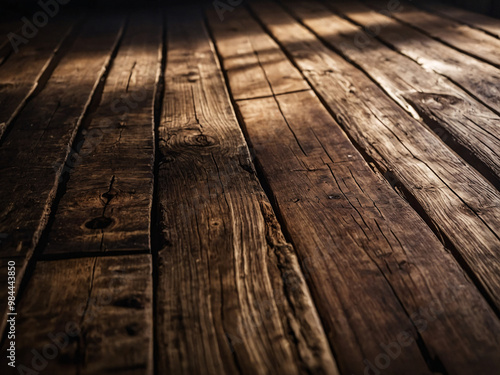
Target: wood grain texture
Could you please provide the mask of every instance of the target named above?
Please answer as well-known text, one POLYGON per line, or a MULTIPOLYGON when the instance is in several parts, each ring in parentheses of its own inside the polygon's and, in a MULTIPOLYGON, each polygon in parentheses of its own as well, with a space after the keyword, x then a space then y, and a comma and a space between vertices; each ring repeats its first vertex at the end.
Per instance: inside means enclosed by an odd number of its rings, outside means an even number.
MULTIPOLYGON (((295 1, 285 5, 302 23, 335 50, 354 63, 376 82, 390 96, 411 114, 416 116, 421 115, 427 124, 446 142, 478 169, 499 189, 500 185, 500 117, 443 77, 432 72, 427 71, 415 62, 390 49, 362 29, 328 10, 324 5, 314 1, 295 1)), ((342 14, 343 7, 341 3, 331 6, 342 14)))
MULTIPOLYGON (((407 2, 402 2, 402 6, 392 13, 392 17, 411 26, 440 41, 460 51, 496 66, 500 68, 500 40, 483 32, 470 27, 432 13, 421 10, 407 2)), ((377 5, 381 3, 377 0, 377 5)))
POLYGON ((0 139, 14 118, 26 103, 28 99, 35 91, 41 82, 43 78, 50 74, 51 68, 56 56, 60 50, 63 43, 75 26, 76 18, 67 18, 55 23, 48 25, 39 36, 31 40, 16 53, 13 51, 10 57, 0 68, 0 139))
MULTIPOLYGON (((13 257, 24 257, 23 263, 18 263, 17 282, 21 281, 24 269, 36 246, 45 227, 57 189, 63 166, 70 152, 70 147, 97 85, 106 70, 122 30, 123 18, 118 17, 102 22, 101 18, 88 22, 66 56, 62 59, 41 93, 28 103, 15 122, 11 131, 0 149, 0 166, 3 182, 0 188, 0 231, 3 237, 0 257, 7 260, 13 257)), ((5 314, 6 290, 2 289, 1 315, 5 314)))
POLYGON ((235 100, 263 97, 309 89, 308 85, 303 81, 301 75, 292 67, 288 61, 283 59, 280 51, 273 48, 273 43, 268 38, 254 32, 252 21, 249 17, 239 17, 233 12, 222 23, 213 9, 208 13, 211 18, 211 28, 219 34, 219 40, 223 39, 224 43, 217 44, 225 58, 224 64, 226 73, 231 82, 231 92, 235 100), (242 28, 248 28, 248 35, 236 32, 242 28))
MULTIPOLYGON (((439 42, 413 28, 375 11, 374 9, 387 12, 387 9, 378 3, 367 1, 362 4, 357 1, 350 2, 342 1, 343 13, 351 20, 369 29, 378 38, 400 53, 414 60, 425 69, 433 71, 446 77, 466 91, 472 96, 498 113, 500 113, 500 78, 497 68, 458 51, 439 42)), ((334 5, 338 2, 330 2, 334 5)))
MULTIPOLYGON (((450 373, 469 373, 500 368, 499 346, 489 327, 499 330, 498 320, 476 289, 464 276, 460 267, 417 214, 393 191, 389 185, 373 172, 314 94, 308 91, 255 99, 236 101, 249 140, 275 199, 291 239, 295 245, 342 372, 359 374, 365 371, 366 361, 379 363, 382 343, 397 342, 400 332, 406 332, 445 366, 450 373), (440 312, 427 329, 420 329, 414 312, 427 311, 431 306, 440 312), (457 289, 442 284, 443 277, 452 280, 457 289), (472 307, 481 305, 481 319, 472 307), (488 338, 478 344, 477 336, 488 338)), ((231 22, 220 24, 215 16, 209 18, 223 63, 232 61, 232 51, 240 49, 236 39, 246 44, 245 35, 256 47, 256 54, 262 48, 280 58, 287 76, 295 70, 278 47, 242 8, 231 13, 231 22), (262 46, 257 41, 267 40, 262 46)), ((418 345, 406 346, 383 373, 389 374, 430 373, 418 345)), ((231 91, 245 86, 245 76, 229 77, 231 91)), ((269 90, 273 91, 273 77, 269 77, 269 90)))
POLYGON ((66 168, 70 175, 64 195, 60 201, 44 252, 45 255, 77 253, 141 250, 150 251, 150 215, 153 196, 154 127, 153 109, 156 88, 160 70, 162 46, 162 18, 151 13, 143 13, 132 16, 120 47, 106 80, 99 106, 93 113, 90 123, 82 131, 85 135, 77 142, 78 150, 74 149, 66 168))
MULTIPOLYGON (((116 257, 84 258, 44 262, 38 262, 17 310, 16 369, 5 365, 6 357, 2 357, 2 370, 4 374, 34 373, 60 375, 72 374, 76 375, 123 374, 145 375, 153 373, 153 343, 151 258, 148 254, 116 257)), ((3 350, 8 351, 5 344, 3 350)))
POLYGON ((248 149, 231 106, 221 73, 200 15, 190 9, 168 10, 167 26, 168 47, 164 105, 159 131, 161 156, 158 183, 161 240, 158 263, 159 268, 157 321, 158 331, 158 373, 193 374, 293 374, 305 373, 337 374, 335 363, 292 247, 285 241, 270 205, 256 177, 248 149))
POLYGON ((500 241, 497 235, 500 224, 499 218, 500 194, 474 170, 452 152, 432 133, 420 123, 412 118, 363 73, 327 48, 314 36, 277 5, 265 4, 256 1, 250 4, 272 34, 289 54, 335 116, 338 121, 354 141, 374 161, 392 183, 401 185, 408 195, 438 232, 451 242, 496 306, 500 306, 500 262, 496 261, 500 250, 500 241))
POLYGON ((499 38, 500 38, 500 20, 482 14, 476 13, 470 11, 446 4, 438 3, 424 3, 425 9, 435 12, 443 16, 481 30, 499 38))
MULTIPOLYGON (((415 58, 390 49, 376 39, 361 48, 347 44, 361 34, 358 21, 342 19, 314 2, 284 3, 254 1, 249 12, 243 5, 226 14, 223 22, 211 11, 208 16, 208 31, 195 7, 168 9, 167 30, 163 30, 162 14, 133 14, 126 24, 120 14, 95 16, 68 39, 44 69, 37 88, 4 135, 0 151, 0 279, 7 280, 7 261, 16 260, 18 284, 24 281, 17 308, 17 362, 25 373, 90 375, 111 374, 371 374, 492 374, 500 373, 500 192, 467 163, 467 150, 493 174, 498 161, 498 116, 480 102, 485 101, 441 71, 418 65, 415 58), (457 155, 422 122, 418 115, 438 134, 441 127, 452 137, 457 155), (165 72, 161 71, 163 48, 167 51, 165 72), (299 17, 314 33, 295 20, 299 17), (151 250, 150 233, 156 239, 151 250)), ((392 19, 395 33, 409 29, 447 50, 477 61, 392 19)), ((0 292, 1 328, 5 334, 7 292, 0 292)), ((36 71, 28 59, 12 77, 36 71)), ((496 85, 496 76, 480 79, 477 69, 469 75, 478 81, 496 85)), ((4 61, 0 52, 0 72, 18 57, 10 53, 4 61)), ((432 63, 454 65, 447 54, 432 63)), ((357 18, 366 11, 351 2, 357 18)), ((3 353, 9 346, 4 334, 3 353)))

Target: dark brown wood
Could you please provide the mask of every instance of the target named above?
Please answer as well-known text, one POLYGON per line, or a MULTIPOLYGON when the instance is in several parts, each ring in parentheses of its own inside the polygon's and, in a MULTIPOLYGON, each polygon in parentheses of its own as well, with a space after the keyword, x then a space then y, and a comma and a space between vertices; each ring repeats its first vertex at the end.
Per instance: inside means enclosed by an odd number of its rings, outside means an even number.
POLYGON ((248 149, 230 103, 226 88, 201 16, 190 8, 168 11, 167 25, 168 47, 164 105, 159 131, 161 159, 158 180, 161 240, 158 259, 159 275, 157 295, 158 372, 162 374, 296 374, 302 373, 338 374, 335 363, 293 249, 284 239, 271 207, 256 177, 248 149))
POLYGON ((483 14, 475 13, 470 11, 446 4, 438 3, 425 3, 425 8, 451 19, 458 21, 470 26, 486 32, 496 37, 500 38, 500 22, 497 18, 493 18, 483 14))
MULTIPOLYGON (((402 6, 396 9, 391 16, 402 22, 416 28, 426 34, 458 50, 494 65, 500 68, 500 40, 483 32, 432 13, 421 10, 407 2, 402 2, 402 6)), ((376 3, 379 7, 382 3, 377 0, 376 3)))
MULTIPOLYGON (((295 1, 285 6, 307 27, 330 46, 355 64, 380 85, 382 89, 406 110, 417 118, 421 115, 429 126, 445 141, 482 172, 496 187, 500 187, 500 117, 443 77, 424 69, 414 61, 390 49, 355 25, 329 11, 324 5, 314 1, 295 1)), ((335 3, 332 7, 342 12, 344 6, 340 3, 335 3)))
POLYGON ((89 252, 130 251, 150 251, 150 216, 153 194, 154 130, 153 105, 160 69, 162 46, 162 18, 150 13, 133 15, 129 23, 118 53, 107 77, 99 107, 93 112, 91 122, 81 130, 85 134, 77 143, 77 148, 73 148, 70 160, 65 167, 70 176, 64 195, 60 201, 44 254, 63 254, 89 252))
MULTIPOLYGON (((9 261, 13 256, 24 259, 18 263, 17 282, 21 282, 26 263, 30 258, 46 225, 61 174, 72 143, 83 116, 90 103, 93 93, 110 62, 112 53, 121 35, 123 26, 123 17, 113 17, 104 22, 100 19, 93 19, 86 24, 72 47, 60 62, 42 92, 27 104, 12 126, 12 130, 5 139, 0 150, 0 169, 2 176, 2 184, 0 188, 0 231, 3 237, 1 259, 9 261)), ((0 292, 1 300, 2 328, 5 323, 6 296, 7 292, 5 288, 0 292)))
POLYGON ((252 6, 271 33, 288 53, 359 148, 375 161, 378 166, 392 183, 401 185, 408 197, 443 237, 454 245, 459 255, 496 306, 500 308, 500 263, 495 256, 500 250, 500 241, 497 235, 500 230, 500 217, 497 210, 500 205, 500 194, 473 169, 453 153, 431 132, 420 123, 412 118, 363 73, 326 47, 311 33, 276 5, 252 2, 252 6))
MULTIPOLYGON (((112 373, 142 375, 153 374, 153 335, 151 258, 148 254, 130 256, 91 258, 38 262, 17 310, 16 337, 16 369, 5 365, 6 357, 2 356, 2 374, 67 374, 96 375, 112 373)), ((8 346, 6 342, 1 350, 6 354, 8 346)))
POLYGON ((63 43, 71 32, 77 19, 65 19, 49 24, 39 36, 31 40, 20 48, 18 52, 13 52, 4 64, 1 65, 0 72, 0 140, 4 132, 26 103, 29 97, 34 93, 43 77, 47 76, 51 69, 56 56, 60 50, 63 43))
POLYGON ((498 69, 352 0, 344 14, 327 2, 246 2, 225 13, 222 22, 211 2, 205 18, 198 8, 168 9, 165 31, 161 13, 133 12, 126 23, 121 14, 94 16, 71 30, 71 18, 55 19, 16 54, 0 55, 0 83, 18 82, 24 94, 9 86, 0 114, 15 115, 0 143, 0 256, 2 353, 6 353, 7 262, 17 262, 17 371, 7 367, 4 354, 0 373, 99 375, 104 374, 378 374, 486 374, 500 374, 500 194, 497 183, 499 152, 498 69), (374 29, 379 19, 390 19, 386 29, 374 29))
MULTIPOLYGON (((487 327, 480 336, 490 338, 479 344, 477 328, 491 323, 499 330, 497 319, 473 284, 465 278, 460 268, 427 226, 404 200, 395 193, 385 181, 375 174, 313 93, 308 91, 263 98, 236 101, 253 149, 279 208, 288 232, 297 250, 342 372, 360 374, 364 372, 368 362, 378 364, 384 352, 379 344, 397 343, 399 334, 406 332, 438 357, 449 373, 466 374, 500 367, 499 346, 487 327), (415 313, 437 309, 439 315, 424 329, 419 328, 415 313), (469 304, 480 303, 484 315, 480 319, 469 304), (449 285, 442 284, 443 277, 451 280, 449 285), (450 339, 444 345, 442 337, 450 339), (450 289, 450 284, 461 287, 450 289)), ((222 24, 213 13, 209 19, 224 66, 226 61, 232 62, 232 52, 252 42, 256 54, 262 52, 272 54, 281 60, 282 76, 291 76, 297 72, 277 46, 250 17, 246 11, 238 9, 222 24)), ((383 372, 389 374, 431 373, 416 343, 403 349, 383 372)), ((229 77, 230 87, 236 98, 247 77, 243 75, 229 77)), ((273 91, 273 76, 268 77, 269 90, 273 91)))
MULTIPOLYGON (((329 2, 333 5, 342 4, 342 11, 351 20, 369 29, 378 38, 400 53, 414 60, 425 69, 433 71, 446 77, 466 91, 472 96, 498 113, 500 113, 500 76, 497 68, 458 51, 435 40, 413 28, 375 11, 372 9, 379 9, 383 6, 367 1, 366 4, 372 4, 374 8, 366 6, 357 1, 343 2, 329 2)), ((385 13, 390 11, 384 8, 385 13)))

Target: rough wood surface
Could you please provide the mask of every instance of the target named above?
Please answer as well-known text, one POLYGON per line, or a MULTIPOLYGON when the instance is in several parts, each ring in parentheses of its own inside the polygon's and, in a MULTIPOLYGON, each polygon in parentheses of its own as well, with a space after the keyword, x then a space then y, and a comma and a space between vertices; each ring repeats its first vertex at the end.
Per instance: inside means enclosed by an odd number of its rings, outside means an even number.
MULTIPOLYGON (((491 324, 498 330, 497 319, 473 284, 465 278, 459 266, 413 209, 373 172, 314 94, 308 91, 236 102, 250 142, 278 206, 290 237, 297 250, 342 372, 360 374, 365 371, 366 361, 377 362, 381 351, 380 343, 397 342, 400 332, 407 332, 426 349, 421 353, 417 344, 406 346, 385 372, 389 374, 430 373, 425 361, 427 352, 438 358, 450 373, 465 374, 500 369, 499 345, 488 327, 478 336, 477 327, 491 324), (428 311, 429 307, 438 310, 440 315, 422 330, 413 312, 428 311), (481 305, 482 317, 478 319, 477 311, 469 309, 477 303, 481 305), (442 284, 445 275, 457 289, 442 284), (444 344, 441 337, 456 337, 444 344), (477 342, 477 336, 488 337, 485 341, 477 342)), ((233 12, 227 23, 220 24, 215 16, 209 18, 223 63, 232 61, 232 52, 251 41, 257 54, 262 50, 279 58, 284 69, 280 74, 288 76, 297 72, 277 46, 250 17, 246 11, 240 9, 233 12)), ((244 87, 246 76, 232 76, 229 80, 231 91, 244 87)), ((273 77, 269 76, 269 90, 274 92, 273 77)))
POLYGON ((150 13, 143 13, 132 17, 127 26, 127 30, 106 80, 99 106, 92 114, 91 122, 81 130, 85 135, 76 141, 77 145, 65 167, 70 176, 64 195, 60 201, 44 254, 143 250, 150 251, 150 216, 153 192, 154 127, 153 110, 155 91, 160 71, 162 44, 162 18, 150 13), (68 249, 68 242, 73 245, 68 249))
POLYGON ((31 40, 25 45, 22 46, 17 53, 13 52, 7 61, 1 65, 0 72, 0 140, 6 129, 25 104, 28 99, 50 73, 53 63, 58 52, 61 48, 62 43, 66 40, 73 28, 76 19, 65 19, 47 26, 39 36, 31 40))
MULTIPOLYGON (((500 117, 443 77, 432 72, 427 71, 415 62, 387 47, 357 26, 337 15, 333 14, 324 5, 314 1, 295 1, 285 5, 297 18, 319 37, 335 50, 354 63, 379 84, 382 89, 404 108, 412 114, 418 113, 438 135, 485 175, 496 187, 500 188, 500 117)), ((333 8, 341 12, 344 8, 342 4, 334 4, 333 8)))
MULTIPOLYGON (((13 67, 18 56, 0 51, 0 77, 7 66, 18 79, 29 79, 38 64, 38 86, 4 134, 0 148, 0 279, 7 280, 7 261, 16 261, 18 295, 17 362, 24 372, 57 375, 143 374, 281 374, 496 375, 500 370, 500 193, 484 177, 498 166, 497 69, 352 0, 346 20, 325 0, 322 7, 314 2, 256 2, 226 11, 222 22, 210 2, 206 20, 197 8, 167 9, 168 20, 163 31, 162 13, 132 14, 128 23, 121 14, 93 16, 68 36, 39 33, 41 45, 51 38, 59 52, 44 48, 49 66, 27 55, 17 71, 13 67), (362 47, 349 45, 363 41, 366 33, 377 36, 362 47), (381 18, 391 21, 379 30, 375 27, 381 18), (435 135, 452 137, 447 145, 435 135)), ((0 292, 2 351, 6 353, 6 287, 0 292)), ((0 373, 20 373, 4 366, 4 354, 0 373)))
POLYGON ((265 4, 256 1, 250 4, 272 34, 286 50, 353 140, 374 161, 392 183, 401 184, 408 197, 443 237, 452 243, 465 264, 470 268, 480 284, 496 306, 500 308, 500 262, 498 255, 500 248, 500 240, 497 235, 500 231, 500 194, 474 170, 449 149, 423 125, 411 117, 362 72, 327 48, 308 31, 277 5, 265 4))
MULTIPOLYGON (((405 1, 404 0, 401 7, 392 13, 392 17, 407 24, 444 43, 465 53, 487 62, 500 68, 500 40, 483 32, 443 17, 421 10, 405 1)), ((377 0, 377 5, 382 3, 377 0)))
POLYGON ((231 92, 235 100, 273 96, 271 95, 310 89, 308 85, 303 81, 301 75, 294 68, 290 69, 290 63, 282 58, 281 52, 273 48, 273 43, 265 36, 251 34, 247 35, 235 32, 244 27, 252 28, 252 20, 248 17, 237 17, 234 12, 222 22, 212 10, 210 14, 212 19, 211 28, 215 31, 224 32, 224 37, 230 40, 226 43, 219 44, 220 51, 225 57, 225 71, 231 82, 231 92))
POLYGON ((219 67, 200 15, 187 8, 168 12, 167 26, 168 48, 164 106, 159 130, 161 159, 158 180, 159 223, 161 236, 158 262, 159 276, 156 298, 160 301, 157 305, 158 372, 162 374, 295 374, 303 373, 337 374, 335 363, 292 247, 285 241, 270 205, 256 177, 248 149, 231 106, 219 67))
MULTIPOLYGON (((107 68, 122 31, 123 18, 115 17, 103 22, 102 18, 95 19, 87 23, 72 47, 60 62, 42 92, 30 101, 13 124, 12 130, 5 139, 0 150, 0 169, 3 181, 0 190, 0 232, 3 240, 0 257, 7 260, 11 257, 24 257, 23 262, 18 262, 17 281, 21 281, 26 264, 33 252, 45 227, 57 189, 60 177, 73 140, 96 87, 107 68)), ((1 289, 1 315, 5 314, 6 302, 6 289, 1 289)))
MULTIPOLYGON (((124 374, 145 375, 153 373, 153 339, 151 259, 149 255, 91 258, 38 262, 17 310, 16 370, 5 364, 6 358, 2 356, 2 374, 66 374, 77 375, 124 374)), ((3 345, 2 352, 7 352, 7 346, 3 345)))
POLYGON ((430 2, 432 3, 425 3, 425 8, 451 19, 459 21, 465 24, 483 31, 500 38, 500 20, 482 14, 476 13, 457 7, 446 4, 430 2))
MULTIPOLYGON (((373 7, 367 6, 356 1, 348 2, 342 0, 343 11, 349 19, 367 28, 378 38, 402 54, 409 57, 426 69, 433 71, 446 77, 483 103, 500 114, 500 76, 496 67, 476 59, 443 44, 418 31, 413 28, 375 11, 373 9, 389 12, 386 8, 379 4, 369 1, 365 2, 373 7)), ((333 6, 336 2, 330 1, 333 6)))

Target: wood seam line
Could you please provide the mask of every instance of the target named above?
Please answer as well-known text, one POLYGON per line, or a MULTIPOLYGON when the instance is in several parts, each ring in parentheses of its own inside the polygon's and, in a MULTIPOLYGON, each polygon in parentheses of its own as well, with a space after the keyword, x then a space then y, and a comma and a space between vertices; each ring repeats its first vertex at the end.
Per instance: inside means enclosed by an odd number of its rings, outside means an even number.
POLYGON ((292 90, 284 92, 276 93, 269 95, 250 97, 246 98, 236 99, 232 97, 232 99, 235 103, 245 101, 255 100, 259 99, 274 98, 284 95, 297 93, 311 91, 310 87, 309 89, 296 90, 292 90))
POLYGON ((78 252, 72 253, 70 252, 66 253, 44 254, 39 254, 37 257, 37 261, 53 261, 75 259, 81 259, 91 257, 111 257, 116 256, 137 255, 150 254, 150 250, 144 249, 146 250, 126 250, 122 251, 102 252, 78 252))
POLYGON ((152 317, 153 337, 152 358, 153 374, 158 374, 160 346, 158 336, 158 306, 159 265, 159 250, 160 246, 159 219, 160 209, 158 193, 158 188, 159 166, 161 158, 159 146, 159 130, 163 108, 163 102, 165 90, 165 76, 167 60, 167 30, 166 9, 159 5, 161 15, 162 29, 159 67, 155 89, 153 108, 153 121, 154 125, 153 130, 153 187, 151 204, 150 223, 150 239, 151 259, 152 281, 152 317))

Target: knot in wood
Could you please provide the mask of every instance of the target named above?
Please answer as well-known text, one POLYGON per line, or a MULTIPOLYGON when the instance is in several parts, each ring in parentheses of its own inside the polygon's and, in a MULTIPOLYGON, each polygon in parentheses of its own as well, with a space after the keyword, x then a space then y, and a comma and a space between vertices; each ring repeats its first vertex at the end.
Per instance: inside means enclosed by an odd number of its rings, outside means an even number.
POLYGON ((176 150, 180 151, 189 148, 209 148, 214 146, 218 144, 217 139, 209 135, 203 133, 197 128, 195 129, 182 129, 170 134, 169 138, 166 145, 169 151, 176 150))

